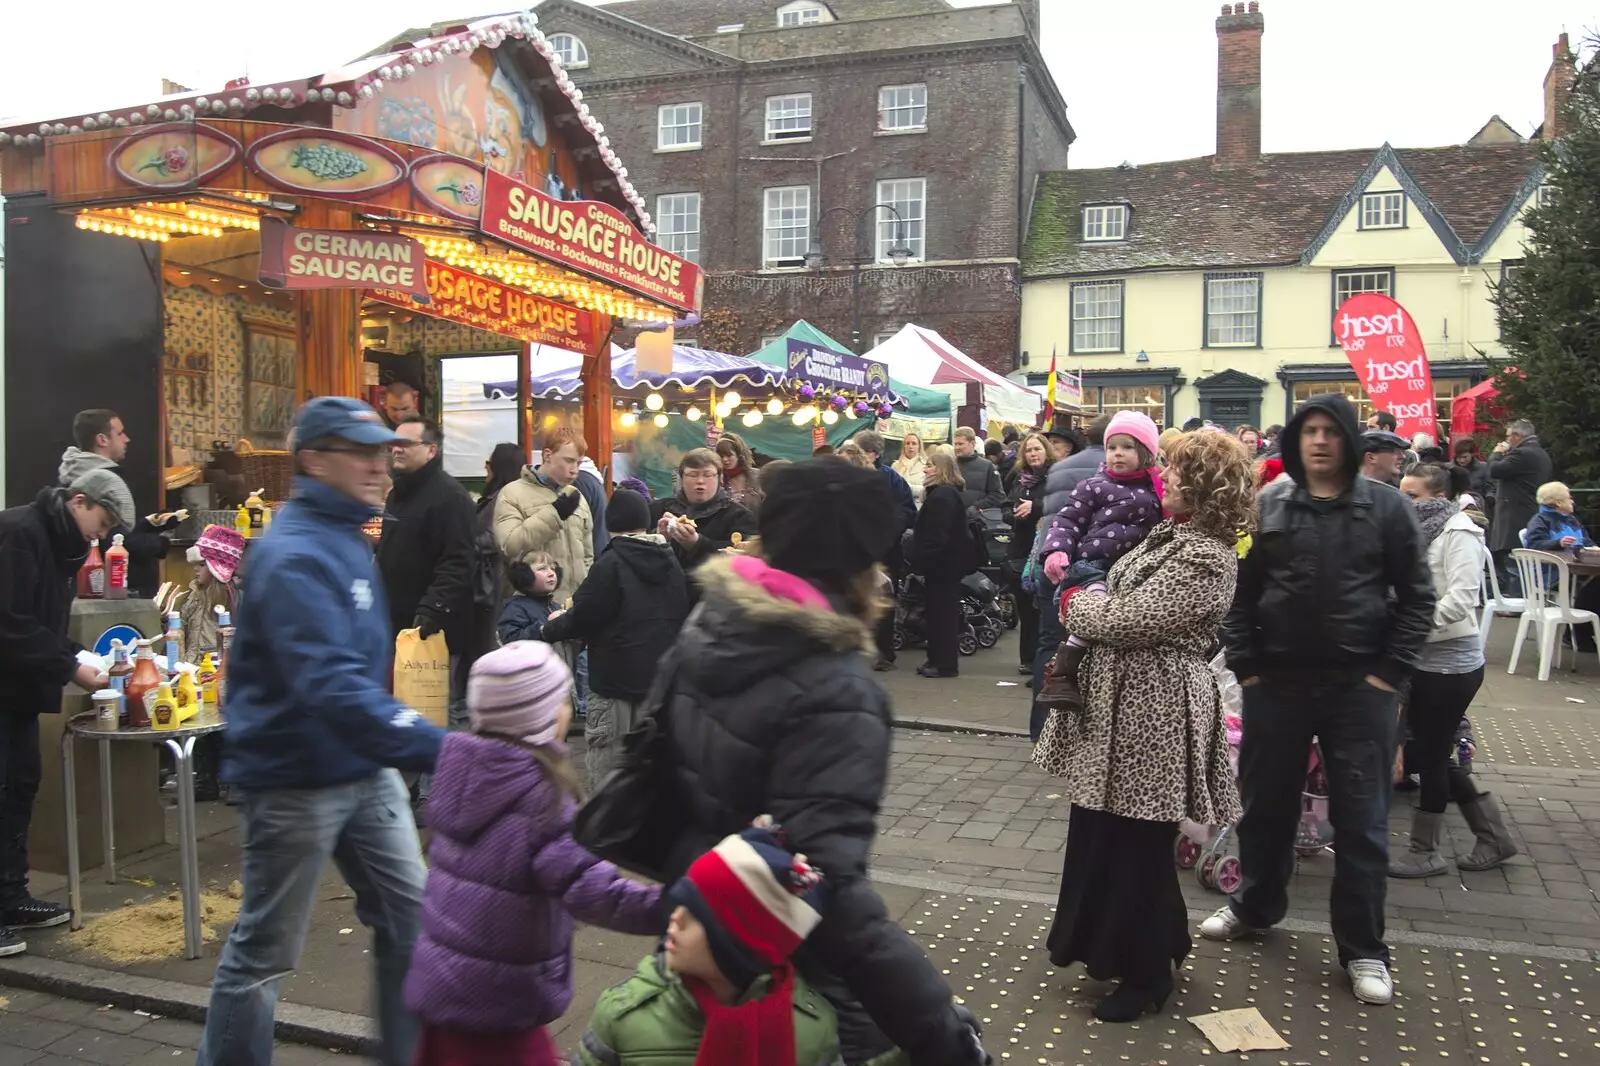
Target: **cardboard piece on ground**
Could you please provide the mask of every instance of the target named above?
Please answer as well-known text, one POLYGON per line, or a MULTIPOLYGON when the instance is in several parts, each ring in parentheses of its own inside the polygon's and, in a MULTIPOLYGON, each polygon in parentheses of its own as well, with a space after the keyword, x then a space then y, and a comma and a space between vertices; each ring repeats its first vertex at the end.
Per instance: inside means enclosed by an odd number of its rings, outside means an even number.
POLYGON ((1245 1008, 1198 1015, 1188 1019, 1207 1037, 1219 1052, 1234 1052, 1277 1050, 1286 1049, 1290 1046, 1273 1028, 1256 1008, 1245 1008))

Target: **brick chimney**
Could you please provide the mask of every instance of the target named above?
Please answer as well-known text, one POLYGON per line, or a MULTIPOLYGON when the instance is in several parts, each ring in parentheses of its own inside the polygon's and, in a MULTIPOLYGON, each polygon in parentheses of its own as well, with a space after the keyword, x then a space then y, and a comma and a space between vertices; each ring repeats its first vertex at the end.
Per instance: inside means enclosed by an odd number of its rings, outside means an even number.
POLYGON ((1261 155, 1261 48, 1265 22, 1256 0, 1223 5, 1216 26, 1218 38, 1218 80, 1215 166, 1223 167, 1250 166, 1261 155))
POLYGON ((1026 21, 1028 33, 1037 43, 1040 35, 1041 4, 1040 0, 1016 0, 1026 21))
POLYGON ((1570 96, 1575 76, 1574 71, 1575 57, 1570 49, 1568 33, 1562 32, 1552 48, 1552 61, 1543 81, 1544 97, 1544 119, 1542 127, 1542 140, 1553 141, 1566 132, 1562 120, 1562 113, 1570 96))

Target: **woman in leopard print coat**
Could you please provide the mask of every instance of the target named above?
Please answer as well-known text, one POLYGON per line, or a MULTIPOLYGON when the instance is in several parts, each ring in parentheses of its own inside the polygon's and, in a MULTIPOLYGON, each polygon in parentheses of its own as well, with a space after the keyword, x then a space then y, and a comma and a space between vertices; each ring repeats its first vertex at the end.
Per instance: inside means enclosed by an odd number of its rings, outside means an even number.
POLYGON ((1083 712, 1052 711, 1033 758, 1047 772, 1064 779, 1063 793, 1072 802, 1061 893, 1048 945, 1056 966, 1083 961, 1091 978, 1122 981, 1119 988, 1096 1005, 1095 1015, 1105 1021, 1132 1021, 1153 1005, 1158 1010, 1172 989, 1173 967, 1190 953, 1187 917, 1172 853, 1180 819, 1210 825, 1231 825, 1242 812, 1230 767, 1218 685, 1209 664, 1219 625, 1232 600, 1237 572, 1236 540, 1254 518, 1251 457, 1237 440, 1225 434, 1194 432, 1174 443, 1165 472, 1164 508, 1169 516, 1110 570, 1106 594, 1078 592, 1064 608, 1066 629, 1093 642, 1080 672, 1083 712))

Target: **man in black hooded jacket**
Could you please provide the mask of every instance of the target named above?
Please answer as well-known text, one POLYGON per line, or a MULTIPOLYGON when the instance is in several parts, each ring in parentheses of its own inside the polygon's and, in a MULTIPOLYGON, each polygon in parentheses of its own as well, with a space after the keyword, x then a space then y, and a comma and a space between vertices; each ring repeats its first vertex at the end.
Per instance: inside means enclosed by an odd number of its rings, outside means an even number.
POLYGON ((1243 882, 1228 904, 1201 925, 1202 936, 1232 940, 1273 926, 1284 918, 1306 762, 1313 737, 1318 738, 1331 794, 1330 812, 1337 842, 1330 925, 1357 999, 1382 1006, 1393 997, 1383 925, 1388 871, 1389 775, 1396 738, 1398 691, 1414 669, 1431 628, 1435 597, 1420 531, 1409 504, 1395 489, 1359 476, 1362 448, 1355 411, 1343 396, 1323 394, 1303 403, 1284 431, 1282 453, 1288 481, 1272 484, 1260 496, 1260 522, 1249 554, 1240 564, 1235 602, 1223 625, 1227 662, 1244 688, 1244 733, 1238 771, 1245 813, 1238 827, 1243 882))

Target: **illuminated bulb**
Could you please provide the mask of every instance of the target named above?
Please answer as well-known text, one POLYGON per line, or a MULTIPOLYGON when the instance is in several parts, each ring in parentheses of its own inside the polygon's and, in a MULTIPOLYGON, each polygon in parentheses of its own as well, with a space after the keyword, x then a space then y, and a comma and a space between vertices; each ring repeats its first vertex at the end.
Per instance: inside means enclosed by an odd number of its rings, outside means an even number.
POLYGON ((636 423, 636 416, 632 411, 627 411, 621 415, 619 421, 621 426, 625 428, 632 428, 636 423))
POLYGON ((847 420, 854 420, 856 416, 852 407, 847 406, 842 413, 847 420))
POLYGON ((715 410, 719 419, 727 419, 730 415, 733 409, 724 402, 717 403, 715 410))
POLYGON ((736 408, 741 404, 742 400, 740 394, 736 391, 730 390, 724 394, 724 401, 730 408, 736 408))
POLYGON ((685 412, 685 416, 689 421, 694 422, 698 421, 704 416, 698 407, 690 406, 685 412))
POLYGON ((780 415, 783 410, 783 402, 779 399, 775 397, 770 399, 766 407, 767 414, 774 416, 780 415))
POLYGON ((810 419, 803 408, 794 412, 792 416, 792 423, 797 427, 803 427, 810 419))
POLYGON ((645 399, 645 406, 651 411, 657 412, 662 411, 664 405, 664 401, 660 393, 656 392, 650 392, 645 399))
POLYGON ((657 428, 666 428, 668 424, 668 418, 666 414, 661 413, 654 416, 653 423, 657 428))
POLYGON ((759 409, 753 408, 742 417, 742 423, 747 427, 754 427, 760 424, 763 420, 763 415, 759 409))
POLYGON ((838 419, 837 413, 830 409, 823 412, 821 417, 824 424, 831 426, 837 423, 838 419))

